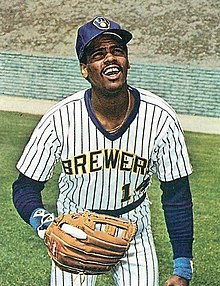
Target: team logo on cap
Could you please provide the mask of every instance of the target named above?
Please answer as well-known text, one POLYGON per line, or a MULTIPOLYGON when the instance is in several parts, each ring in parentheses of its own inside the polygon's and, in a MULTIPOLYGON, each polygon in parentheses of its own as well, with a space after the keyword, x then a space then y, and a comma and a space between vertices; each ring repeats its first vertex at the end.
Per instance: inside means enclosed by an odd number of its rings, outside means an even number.
POLYGON ((110 28, 110 24, 109 20, 108 20, 105 18, 101 17, 97 17, 93 22, 93 23, 97 28, 102 30, 106 30, 110 28))

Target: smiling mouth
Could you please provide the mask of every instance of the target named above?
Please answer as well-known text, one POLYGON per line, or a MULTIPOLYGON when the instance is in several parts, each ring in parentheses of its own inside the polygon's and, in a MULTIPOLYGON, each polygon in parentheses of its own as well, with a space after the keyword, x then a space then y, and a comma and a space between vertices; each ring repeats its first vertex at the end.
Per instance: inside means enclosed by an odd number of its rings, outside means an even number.
POLYGON ((113 77, 117 76, 120 72, 120 71, 119 67, 107 67, 103 72, 104 75, 109 77, 113 77))

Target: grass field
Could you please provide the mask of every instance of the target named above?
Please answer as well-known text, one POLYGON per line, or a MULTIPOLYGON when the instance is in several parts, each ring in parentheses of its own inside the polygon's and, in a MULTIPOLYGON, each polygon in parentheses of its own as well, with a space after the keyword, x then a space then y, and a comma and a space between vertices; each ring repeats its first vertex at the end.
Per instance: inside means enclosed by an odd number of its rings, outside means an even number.
MULTIPOLYGON (((11 186, 17 175, 15 165, 30 134, 40 117, 18 113, 0 112, 0 146, 1 150, 0 157, 1 168, 0 169, 1 185, 0 194, 1 198, 0 203, 0 217, 1 221, 0 230, 0 247, 1 251, 0 262, 0 286, 44 286, 49 285, 50 261, 48 257, 43 243, 35 234, 30 227, 21 220, 13 206, 11 198, 11 186)), ((186 132, 186 139, 192 164, 195 172, 190 177, 192 189, 194 205, 195 231, 194 254, 194 276, 191 286, 220 286, 220 278, 219 262, 220 254, 220 223, 219 225, 220 213, 219 189, 220 183, 220 136, 216 135, 209 135, 186 132)), ((152 224, 159 261, 161 286, 171 273, 172 269, 172 257, 168 238, 163 220, 163 215, 160 204, 160 192, 157 180, 155 178, 150 193, 150 198, 152 202, 152 224)), ((43 193, 45 205, 49 210, 54 211, 55 207, 54 204, 57 194, 56 182, 59 166, 55 171, 53 179, 48 183, 46 188, 43 193)), ((98 278, 97 286, 112 286, 113 284, 108 274, 98 278)))

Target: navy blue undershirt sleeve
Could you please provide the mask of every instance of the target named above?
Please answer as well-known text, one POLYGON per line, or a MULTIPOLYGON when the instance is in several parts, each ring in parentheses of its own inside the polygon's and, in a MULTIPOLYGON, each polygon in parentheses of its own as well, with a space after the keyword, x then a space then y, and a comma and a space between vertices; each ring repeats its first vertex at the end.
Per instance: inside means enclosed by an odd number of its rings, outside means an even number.
POLYGON ((24 175, 20 173, 17 180, 13 183, 12 187, 13 191, 13 201, 14 205, 22 219, 29 224, 29 220, 32 213, 35 209, 40 208, 44 208, 42 200, 41 192, 44 188, 45 182, 39 182, 29 178, 24 175))
POLYGON ((162 205, 164 212, 165 220, 173 251, 173 258, 184 257, 192 258, 193 229, 193 220, 192 199, 188 177, 188 176, 169 182, 159 182, 162 184, 160 186, 163 192, 161 199, 162 205))

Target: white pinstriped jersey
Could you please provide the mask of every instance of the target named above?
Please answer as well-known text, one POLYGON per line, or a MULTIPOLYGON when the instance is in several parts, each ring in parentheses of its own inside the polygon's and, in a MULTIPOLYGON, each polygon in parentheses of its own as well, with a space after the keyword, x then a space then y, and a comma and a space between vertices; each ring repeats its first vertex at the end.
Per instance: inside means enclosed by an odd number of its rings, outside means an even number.
MULTIPOLYGON (((111 134, 104 129, 95 117, 90 102, 91 90, 81 91, 63 100, 44 115, 34 131, 17 165, 18 171, 35 180, 47 181, 52 175, 55 164, 61 160, 62 170, 59 180, 59 188, 60 192, 57 205, 59 213, 65 213, 79 211, 86 209, 117 209, 127 205, 140 198, 144 192, 137 187, 155 172, 161 181, 170 181, 187 175, 192 172, 182 130, 174 111, 164 100, 148 91, 130 87, 135 98, 135 107, 125 123, 117 134, 111 134)), ((146 209, 148 213, 148 204, 145 200, 146 209)))

